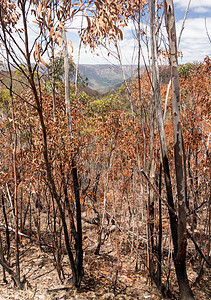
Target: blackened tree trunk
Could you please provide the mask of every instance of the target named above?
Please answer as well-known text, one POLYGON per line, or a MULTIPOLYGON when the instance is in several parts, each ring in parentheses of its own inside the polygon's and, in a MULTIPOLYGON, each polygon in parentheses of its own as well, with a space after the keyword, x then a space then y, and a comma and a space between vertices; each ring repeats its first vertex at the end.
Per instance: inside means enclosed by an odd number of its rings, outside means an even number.
MULTIPOLYGON (((170 222, 173 242, 174 248, 174 262, 178 281, 181 295, 181 299, 193 299, 192 293, 189 287, 186 271, 185 264, 185 256, 183 251, 186 250, 186 239, 181 239, 184 222, 180 223, 180 227, 178 231, 178 222, 177 217, 175 212, 174 214, 174 206, 172 188, 171 180, 170 176, 169 163, 167 151, 167 147, 165 135, 162 108, 160 91, 159 78, 159 73, 157 55, 155 28, 155 5, 153 0, 149 0, 150 14, 150 31, 151 45, 152 67, 152 86, 155 100, 157 120, 158 127, 160 138, 161 149, 165 181, 169 208, 170 222), (184 257, 183 261, 180 257, 184 257)), ((181 206, 180 207, 180 218, 183 217, 184 219, 185 199, 185 195, 181 206)), ((179 184, 179 189, 185 192, 184 183, 183 184, 183 189, 179 184)), ((175 146, 178 147, 178 144, 175 146)), ((182 141, 181 146, 182 148, 182 141)), ((181 161, 182 164, 182 158, 181 161)))
MULTIPOLYGON (((157 271, 157 275, 156 277, 158 286, 161 286, 161 282, 162 270, 161 266, 162 262, 162 203, 160 197, 159 200, 159 234, 158 251, 158 258, 157 271)), ((161 197, 162 177, 162 162, 160 162, 159 179, 158 187, 159 189, 159 194, 161 197)))
POLYGON ((158 129, 160 138, 161 150, 162 160, 163 164, 164 176, 166 187, 168 204, 171 209, 169 209, 171 229, 172 233, 174 248, 177 252, 177 219, 174 213, 174 206, 171 182, 168 157, 167 146, 165 134, 163 117, 161 99, 160 91, 159 76, 158 61, 157 56, 155 26, 155 5, 153 0, 149 0, 150 12, 150 33, 151 45, 152 67, 152 86, 153 94, 155 101, 156 113, 158 129))
POLYGON ((61 203, 61 199, 56 187, 52 172, 52 165, 49 156, 47 136, 47 132, 44 119, 42 106, 41 99, 39 96, 36 86, 34 76, 34 72, 32 68, 31 59, 29 48, 28 31, 26 15, 26 1, 24 0, 19 1, 19 5, 21 12, 23 20, 24 35, 25 41, 25 55, 28 72, 28 76, 27 78, 34 96, 37 111, 39 118, 42 131, 43 149, 43 155, 45 163, 46 171, 48 180, 52 195, 56 202, 59 210, 64 232, 65 244, 69 259, 71 267, 73 280, 73 285, 78 286, 79 284, 76 268, 75 260, 73 254, 70 243, 69 234, 66 219, 65 212, 62 207, 61 203))
MULTIPOLYGON (((10 82, 9 89, 11 104, 12 121, 13 133, 13 166, 14 188, 14 197, 13 201, 14 201, 13 207, 14 205, 15 225, 15 253, 16 267, 16 271, 13 276, 11 272, 10 275, 11 273, 13 280, 15 277, 15 281, 17 285, 17 286, 21 287, 20 272, 19 250, 19 244, 18 227, 19 223, 18 214, 18 207, 17 190, 18 186, 17 181, 17 169, 16 162, 17 140, 17 136, 15 120, 14 104, 13 89, 13 83, 12 72, 10 64, 9 49, 10 46, 7 37, 6 25, 2 15, 2 8, 0 5, 0 24, 3 35, 1 36, 1 40, 3 44, 5 47, 6 53, 7 63, 9 74, 9 78, 10 82)), ((6 269, 8 272, 8 269, 4 267, 3 263, 4 263, 1 259, 1 262, 3 267, 3 271, 6 269)), ((8 239, 8 234, 7 237, 8 239)))
POLYGON ((172 110, 173 120, 174 142, 174 146, 175 166, 177 187, 178 207, 178 248, 175 254, 175 268, 177 276, 180 292, 181 299, 193 299, 193 295, 191 290, 189 286, 186 269, 186 249, 187 245, 186 230, 186 205, 185 182, 185 174, 183 162, 183 142, 181 125, 180 118, 180 96, 179 77, 178 70, 177 49, 176 32, 173 0, 164 0, 165 18, 168 35, 170 56, 171 75, 172 85, 172 110))
POLYGON ((77 282, 77 286, 79 286, 81 282, 83 275, 83 262, 82 233, 81 211, 80 197, 80 193, 79 190, 80 190, 78 177, 77 166, 76 166, 74 158, 72 158, 72 173, 74 190, 76 207, 76 216, 77 230, 76 249, 76 256, 75 260, 76 266, 77 282))
POLYGON ((169 162, 168 157, 166 140, 164 128, 163 114, 162 111, 161 96, 160 91, 159 74, 157 54, 156 32, 155 19, 155 5, 154 0, 149 0, 150 18, 150 38, 151 46, 152 68, 152 97, 154 97, 155 104, 156 110, 157 124, 160 138, 161 152, 164 174, 166 188, 167 194, 167 199, 169 207, 170 222, 172 235, 173 238, 174 250, 177 251, 177 221, 176 217, 174 213, 174 205, 173 198, 171 181, 169 167, 169 162))
MULTIPOLYGON (((74 234, 75 240, 75 248, 76 252, 75 259, 75 264, 76 280, 74 284, 75 286, 79 286, 81 282, 83 275, 83 259, 82 236, 82 227, 81 214, 80 191, 80 187, 78 177, 78 173, 76 161, 76 157, 72 156, 72 161, 71 170, 73 182, 73 186, 75 198, 76 212, 76 218, 77 230, 75 236, 74 234)), ((72 125, 71 111, 70 94, 70 88, 69 61, 68 54, 67 39, 65 30, 63 28, 62 35, 64 64, 65 78, 65 102, 67 119, 69 135, 70 140, 73 136, 72 125)), ((63 3, 60 1, 60 5, 63 3)), ((74 227, 75 229, 75 224, 74 227)))

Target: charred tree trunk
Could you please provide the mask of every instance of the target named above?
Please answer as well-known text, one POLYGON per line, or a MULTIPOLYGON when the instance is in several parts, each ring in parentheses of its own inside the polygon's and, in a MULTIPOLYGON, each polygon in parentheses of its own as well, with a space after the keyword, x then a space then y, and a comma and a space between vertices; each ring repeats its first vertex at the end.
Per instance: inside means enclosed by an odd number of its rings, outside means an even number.
MULTIPOLYGON (((13 130, 13 134, 12 139, 13 137, 13 167, 14 189, 14 202, 13 207, 14 205, 15 227, 15 252, 16 270, 15 275, 16 279, 15 281, 18 286, 22 285, 21 284, 20 275, 20 271, 19 250, 19 244, 18 227, 19 223, 18 216, 18 207, 17 190, 18 186, 17 179, 17 165, 16 161, 17 141, 17 134, 15 120, 14 103, 13 90, 12 92, 13 87, 13 83, 12 72, 10 64, 9 49, 8 41, 6 35, 6 28, 4 20, 2 18, 2 9, 0 5, 0 22, 3 34, 2 39, 2 41, 5 47, 6 51, 7 64, 9 73, 9 81, 10 79, 9 91, 11 103, 12 124, 13 130)), ((6 269, 8 272, 7 268, 3 268, 6 269)))
MULTIPOLYGON (((159 199, 159 235, 158 252, 158 259, 157 274, 156 279, 157 277, 157 282, 158 286, 161 286, 161 282, 162 270, 161 266, 162 260, 162 205, 160 197, 159 199)), ((158 184, 159 191, 160 196, 161 194, 162 180, 162 164, 160 161, 159 179, 159 186, 158 184)))
POLYGON ((162 160, 163 164, 164 176, 166 186, 168 205, 172 208, 169 209, 170 221, 172 233, 173 241, 175 250, 177 251, 177 218, 173 212, 174 210, 174 204, 173 200, 172 187, 170 175, 169 164, 167 149, 166 139, 165 135, 162 109, 161 100, 159 80, 159 73, 157 55, 156 43, 155 28, 155 9, 154 0, 149 0, 150 10, 150 31, 151 45, 152 67, 152 83, 153 95, 155 100, 156 112, 157 122, 160 139, 161 149, 162 160))
POLYGON ((4 199, 4 197, 2 193, 2 207, 5 223, 6 228, 6 232, 7 248, 7 259, 9 262, 10 254, 10 236, 9 232, 8 223, 6 211, 4 199))
POLYGON ((77 231, 76 250, 76 258, 75 258, 77 277, 77 285, 80 285, 81 280, 83 276, 83 258, 82 239, 82 229, 81 214, 81 210, 80 197, 79 188, 80 190, 79 184, 77 171, 77 167, 75 163, 74 158, 72 158, 72 173, 74 190, 76 207, 76 217, 77 227, 77 231))
MULTIPOLYGON (((83 260, 82 237, 82 231, 81 212, 80 193, 80 189, 78 177, 78 173, 76 161, 76 157, 72 156, 71 166, 71 170, 73 182, 73 186, 75 198, 76 212, 76 217, 77 231, 75 237, 75 243, 76 255, 74 263, 75 263, 76 281, 75 285, 78 286, 80 285, 83 274, 83 260)), ((70 88, 69 63, 67 43, 66 33, 65 30, 62 30, 63 52, 64 61, 65 81, 65 100, 68 128, 70 140, 73 137, 72 126, 71 110, 70 95, 70 88)))
POLYGON ((61 204, 61 200, 56 188, 55 182, 52 173, 52 166, 49 159, 48 149, 47 134, 43 113, 41 102, 41 100, 39 97, 34 78, 34 72, 32 68, 30 56, 27 25, 26 14, 26 2, 21 0, 19 4, 22 12, 23 20, 23 25, 25 37, 25 45, 26 59, 28 71, 29 75, 28 80, 32 90, 34 97, 39 118, 42 130, 43 150, 43 155, 46 169, 47 177, 51 191, 52 195, 56 202, 59 210, 64 232, 65 243, 71 267, 73 279, 73 285, 78 286, 78 283, 75 263, 74 258, 70 244, 69 235, 64 211, 61 204))
POLYGON ((157 122, 160 139, 162 159, 167 196, 167 199, 169 207, 170 224, 174 248, 174 258, 175 268, 180 268, 176 262, 175 257, 178 251, 178 226, 176 213, 174 213, 174 206, 172 188, 169 165, 166 140, 164 126, 162 107, 161 100, 159 78, 159 74, 157 54, 156 41, 155 13, 155 4, 153 0, 149 0, 150 14, 150 33, 151 45, 152 67, 152 86, 156 109, 157 122))
POLYGON ((193 295, 189 285, 186 269, 186 249, 187 245, 186 228, 186 205, 185 182, 185 174, 183 162, 183 141, 181 125, 180 118, 180 96, 179 77, 178 70, 177 51, 176 32, 173 0, 164 0, 164 5, 166 21, 166 26, 168 34, 169 45, 170 55, 171 77, 172 81, 172 112, 173 118, 174 140, 174 150, 175 162, 176 178, 177 186, 178 208, 178 247, 175 253, 175 267, 179 286, 180 290, 180 295, 181 299, 193 299, 193 295))
MULTIPOLYGON (((155 172, 156 164, 155 166, 154 147, 154 112, 155 108, 154 99, 154 95, 152 95, 151 100, 151 109, 150 128, 150 172, 149 176, 151 181, 154 186, 155 184, 155 172)), ((149 209, 149 218, 150 240, 150 244, 151 250, 153 253, 154 245, 154 237, 153 239, 154 233, 154 214, 155 208, 154 210, 155 202, 155 198, 154 191, 150 186, 149 188, 149 197, 148 201, 149 209)))

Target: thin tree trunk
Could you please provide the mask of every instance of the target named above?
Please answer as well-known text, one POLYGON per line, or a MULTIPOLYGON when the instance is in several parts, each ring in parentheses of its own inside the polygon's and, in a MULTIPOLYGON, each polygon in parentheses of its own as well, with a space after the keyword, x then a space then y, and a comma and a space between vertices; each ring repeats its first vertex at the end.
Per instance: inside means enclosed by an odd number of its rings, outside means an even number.
POLYGON ((77 231, 76 250, 76 257, 75 261, 76 263, 77 281, 77 285, 79 286, 82 278, 83 276, 83 257, 82 238, 82 231, 81 212, 80 195, 79 190, 80 190, 78 178, 77 169, 74 158, 72 158, 72 173, 74 189, 75 198, 76 206, 76 213, 77 231))
POLYGON ((13 271, 9 265, 5 260, 3 255, 3 251, 1 247, 2 244, 1 235, 0 233, 0 264, 3 268, 3 270, 7 271, 11 276, 15 283, 18 288, 22 289, 23 287, 23 282, 21 282, 19 278, 16 274, 17 273, 13 271))
MULTIPOLYGON (((4 261, 4 254, 2 245, 1 232, 0 233, 0 261, 4 261)), ((5 267, 2 265, 3 278, 3 282, 7 284, 8 283, 6 277, 5 267)))
POLYGON ((20 1, 20 7, 22 11, 23 20, 23 24, 25 36, 25 42, 26 58, 29 75, 29 81, 34 96, 38 114, 42 130, 43 148, 43 154, 46 167, 46 171, 48 180, 53 196, 57 203, 62 221, 64 231, 65 243, 70 263, 72 272, 73 280, 73 284, 77 286, 77 277, 74 259, 72 251, 70 245, 69 236, 64 212, 62 208, 60 198, 57 192, 54 180, 52 174, 51 165, 49 159, 48 152, 47 133, 45 125, 44 120, 41 103, 38 95, 34 79, 34 75, 31 64, 30 57, 28 37, 27 23, 26 16, 25 5, 25 1, 20 1))
MULTIPOLYGON (((155 185, 155 167, 154 148, 154 96, 152 91, 151 101, 151 105, 150 122, 150 167, 149 174, 150 180, 153 185, 155 185)), ((154 197, 155 199, 154 191, 151 187, 150 185, 149 188, 148 204, 149 216, 148 220, 149 219, 148 223, 149 227, 149 234, 150 248, 150 252, 153 253, 154 247, 154 237, 153 239, 154 233, 154 210, 155 202, 154 197)))
MULTIPOLYGON (((161 266, 162 260, 162 203, 160 197, 159 200, 159 235, 158 252, 158 261, 157 274, 157 278, 158 286, 162 287, 161 286, 161 282, 162 270, 161 266)), ((160 162, 159 179, 159 193, 161 197, 162 179, 162 162, 160 162)))
POLYGON ((7 261, 9 261, 10 255, 10 237, 8 225, 7 215, 6 212, 4 199, 3 192, 2 194, 2 208, 5 222, 6 232, 7 248, 7 261))
MULTIPOLYGON (((80 41, 78 51, 78 58, 75 73, 75 93, 77 96, 78 90, 78 83, 79 67, 80 56, 81 52, 82 41, 80 38, 80 41)), ((83 17, 82 15, 81 26, 81 30, 82 32, 83 24, 83 17)))
MULTIPOLYGON (((56 122, 56 102, 55 85, 55 60, 54 47, 54 43, 52 38, 51 45, 51 55, 52 75, 52 79, 51 77, 52 83, 51 81, 52 89, 53 105, 53 114, 54 122, 56 122)), ((52 0, 51 3, 52 7, 51 12, 51 17, 53 21, 55 17, 54 3, 54 0, 52 0)))
MULTIPOLYGON (((20 280, 20 276, 19 255, 19 246, 18 225, 18 213, 17 192, 17 176, 16 157, 17 137, 15 124, 14 105, 13 101, 12 84, 12 73, 10 65, 9 54, 8 41, 6 37, 6 32, 4 20, 2 18, 1 4, 0 7, 0 21, 2 29, 3 35, 3 42, 6 49, 7 63, 9 72, 10 82, 10 87, 9 89, 12 108, 12 112, 13 132, 13 156, 14 188, 14 203, 15 227, 15 250, 16 272, 15 272, 9 267, 7 263, 4 259, 3 252, 0 258, 0 263, 4 269, 3 273, 6 270, 12 277, 19 288, 22 288, 22 283, 20 280)), ((8 245, 9 247, 9 244, 7 240, 8 245)))
POLYGON ((12 84, 10 90, 10 95, 12 103, 12 109, 13 129, 14 138, 13 147, 13 163, 14 183, 14 204, 15 224, 15 240, 16 244, 15 248, 16 262, 16 275, 19 281, 20 281, 20 275, 19 256, 19 245, 18 226, 19 221, 18 218, 18 199, 17 190, 18 186, 17 181, 17 175, 16 158, 17 140, 17 136, 15 122, 14 105, 12 91, 12 84))
POLYGON ((184 141, 182 138, 182 145, 183 155, 184 171, 185 188, 185 201, 186 207, 190 212, 189 203, 188 193, 187 182, 187 161, 185 149, 184 141))
MULTIPOLYGON (((76 157, 72 156, 72 167, 71 165, 72 171, 73 185, 75 197, 76 211, 77 232, 75 241, 76 255, 74 263, 75 263, 76 280, 75 285, 78 286, 80 285, 83 274, 83 259, 82 236, 82 230, 81 213, 80 192, 80 188, 78 178, 78 172, 75 158, 76 157)), ((70 84, 69 67, 69 63, 67 43, 66 33, 64 29, 62 32, 63 52, 64 60, 65 82, 65 98, 66 112, 68 123, 68 129, 70 137, 73 137, 72 126, 71 110, 70 95, 70 84)), ((60 0, 60 5, 62 2, 60 0)))
POLYGON ((53 105, 53 114, 54 122, 56 122, 56 102, 55 98, 56 100, 55 91, 55 64, 54 55, 54 51, 53 40, 51 43, 51 57, 52 73, 52 89, 53 105))
POLYGON ((69 73, 70 69, 69 62, 68 53, 67 42, 66 33, 63 29, 62 33, 63 49, 64 64, 65 80, 65 97, 66 113, 68 120, 68 129, 71 136, 72 134, 72 122, 71 113, 70 94, 70 78, 69 73))
POLYGON ((14 102, 13 94, 12 90, 13 86, 13 82, 12 73, 10 65, 9 54, 9 50, 7 46, 6 34, 5 33, 5 28, 1 19, 2 26, 3 28, 4 40, 6 48, 7 63, 9 72, 10 84, 9 93, 10 91, 11 108, 12 116, 13 136, 13 166, 14 186, 14 195, 13 202, 15 221, 15 249, 16 269, 16 276, 19 283, 20 281, 20 275, 19 256, 19 246, 18 225, 18 212, 17 191, 18 186, 17 181, 17 170, 16 161, 17 141, 17 135, 15 123, 14 102))
POLYGON ((146 139, 144 123, 144 119, 143 106, 141 94, 141 0, 139 0, 138 5, 139 5, 138 22, 138 30, 137 34, 138 38, 138 90, 139 98, 141 113, 141 123, 142 127, 143 143, 143 152, 144 168, 145 172, 146 170, 146 139))
POLYGON ((172 83, 172 114, 173 118, 174 140, 174 150, 175 162, 176 178, 177 186, 178 208, 178 248, 176 253, 175 262, 175 267, 177 275, 180 291, 180 295, 181 299, 193 299, 193 295, 189 285, 186 269, 186 249, 187 245, 186 228, 186 206, 185 183, 185 175, 183 161, 183 149, 182 144, 183 142, 181 125, 180 118, 180 99, 179 76, 178 72, 177 49, 176 32, 173 0, 164 0, 164 5, 166 21, 166 26, 168 34, 169 45, 170 55, 171 75, 172 83))
POLYGON ((177 216, 173 213, 174 209, 174 206, 172 188, 171 179, 170 175, 169 164, 165 134, 161 100, 159 80, 159 74, 157 54, 156 44, 155 25, 155 9, 154 0, 149 0, 150 12, 150 26, 151 44, 152 66, 152 84, 155 100, 157 120, 158 128, 160 139, 162 159, 164 172, 165 183, 166 185, 167 197, 169 208, 169 212, 171 229, 174 248, 174 262, 178 280, 178 282, 181 282, 181 278, 180 273, 181 273, 180 264, 178 264, 176 259, 176 255, 178 251, 178 231, 177 216))

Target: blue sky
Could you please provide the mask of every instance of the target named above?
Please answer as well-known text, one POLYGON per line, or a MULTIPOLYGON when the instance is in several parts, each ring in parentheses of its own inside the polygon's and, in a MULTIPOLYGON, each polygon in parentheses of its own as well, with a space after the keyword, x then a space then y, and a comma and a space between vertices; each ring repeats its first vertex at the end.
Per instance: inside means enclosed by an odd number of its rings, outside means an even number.
MULTIPOLYGON (((206 23, 210 38, 211 38, 211 0, 192 0, 190 6, 185 25, 185 29, 183 31, 179 49, 183 52, 183 58, 178 61, 182 63, 197 61, 202 61, 205 56, 207 55, 211 56, 211 44, 207 36, 205 24, 205 17, 206 19, 206 23)), ((132 31, 132 24, 128 24, 130 25, 124 29, 124 40, 119 44, 121 51, 123 64, 137 64, 137 53, 136 55, 137 46, 132 31)), ((107 52, 102 49, 95 50, 99 56, 91 54, 88 47, 85 49, 82 47, 80 59, 80 63, 86 64, 107 63, 112 63, 117 64, 118 62, 110 55, 108 58, 107 52)), ((185 13, 189 0, 174 0, 177 35, 178 36, 181 29, 185 13)), ((75 61, 77 61, 78 51, 78 40, 76 30, 71 30, 68 34, 68 38, 73 40, 74 50, 73 56, 75 61)), ((73 26, 80 28, 81 21, 80 16, 74 20, 73 26)), ((146 60, 148 56, 146 48, 143 45, 143 53, 146 60)), ((165 29, 163 26, 163 32, 165 36, 165 29)))
MULTIPOLYGON (((183 53, 183 58, 182 62, 195 61, 201 61, 207 55, 211 56, 211 44, 209 40, 206 32, 205 19, 206 17, 206 21, 207 29, 211 39, 211 0, 192 0, 190 6, 185 25, 185 28, 182 34, 180 49, 183 53)), ((175 0, 175 15, 177 27, 177 37, 181 29, 182 23, 188 2, 188 0, 175 0)))
MULTIPOLYGON (((198 18, 211 17, 211 1, 209 0, 191 0, 190 7, 188 14, 188 18, 198 18)), ((174 0, 175 11, 175 15, 176 21, 180 20, 184 18, 184 14, 185 12, 189 1, 187 0, 174 0)))
MULTIPOLYGON (((183 32, 179 49, 182 51, 183 55, 182 59, 179 59, 179 63, 183 63, 197 61, 203 61, 206 55, 211 56, 211 44, 206 33, 205 20, 206 17, 207 30, 211 39, 211 0, 191 0, 190 8, 186 19, 185 28, 183 32)), ((124 39, 119 44, 123 64, 137 65, 137 41, 134 37, 134 28, 132 22, 129 22, 128 26, 123 29, 123 33, 124 39)), ((86 48, 82 47, 80 57, 80 64, 105 64, 109 63, 118 64, 120 63, 111 55, 108 56, 108 52, 101 48, 97 49, 95 54, 91 53, 88 46, 86 48)), ((73 42, 74 51, 72 52, 69 46, 69 52, 73 57, 75 64, 78 60, 78 56, 79 40, 78 31, 81 27, 82 16, 80 15, 75 18, 71 24, 67 24, 67 37, 73 42)), ((181 29, 184 16, 189 0, 174 0, 177 34, 177 38, 181 29)), ((28 23, 30 28, 30 32, 29 34, 31 46, 33 45, 38 33, 37 25, 33 22, 34 18, 30 13, 28 23)), ((141 64, 144 64, 143 57, 147 64, 150 53, 147 52, 147 47, 142 43, 143 56, 142 59, 141 64)), ((164 24, 161 28, 163 34, 165 37, 166 33, 164 24)), ((145 31, 149 34, 149 27, 143 24, 145 31)), ((21 20, 17 27, 22 28, 21 20)), ((83 24, 86 27, 86 20, 84 17, 83 24)), ((48 61, 48 59, 45 55, 45 60, 48 61)), ((115 52, 115 48, 111 50, 115 52)))

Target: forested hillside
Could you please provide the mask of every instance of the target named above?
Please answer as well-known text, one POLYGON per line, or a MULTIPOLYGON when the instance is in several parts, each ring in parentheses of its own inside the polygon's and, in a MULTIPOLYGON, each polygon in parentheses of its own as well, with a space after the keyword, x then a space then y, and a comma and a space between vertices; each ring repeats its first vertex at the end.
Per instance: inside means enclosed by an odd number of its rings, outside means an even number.
MULTIPOLYGON (((210 246, 211 188, 210 168, 211 90, 211 59, 208 55, 200 62, 178 64, 178 57, 173 1, 166 0, 162 3, 152 1, 72 1, 4 1, 0 2, 0 40, 2 52, 0 79, 0 299, 211 299, 210 246), (87 87, 87 81, 82 71, 73 60, 67 45, 72 49, 72 42, 67 40, 66 23, 79 13, 84 15, 88 26, 80 30, 81 41, 94 49, 104 42, 113 42, 120 65, 117 73, 123 82, 121 86, 103 95, 87 87), (118 40, 123 38, 121 30, 130 20, 136 23, 140 59, 141 55, 141 42, 149 40, 149 62, 142 68, 139 59, 134 78, 129 79, 128 69, 122 64, 118 40), (165 51, 159 48, 161 15, 165 15, 168 42, 165 51), (34 17, 38 32, 32 41, 29 34, 31 13, 34 17), (141 14, 147 14, 150 29, 148 35, 141 26, 141 14)), ((102 67, 103 77, 116 84, 113 66, 102 67)), ((101 75, 98 68, 98 81, 101 75)))
MULTIPOLYGON (((102 93, 103 92, 109 92, 109 90, 114 89, 119 85, 120 87, 123 82, 124 82, 124 79, 121 68, 118 64, 117 66, 113 65, 105 64, 107 65, 100 65, 96 64, 98 65, 79 65, 79 72, 83 75, 88 78, 88 85, 89 87, 102 93)), ((124 65, 123 68, 125 75, 126 80, 132 78, 135 73, 137 66, 124 65)))

